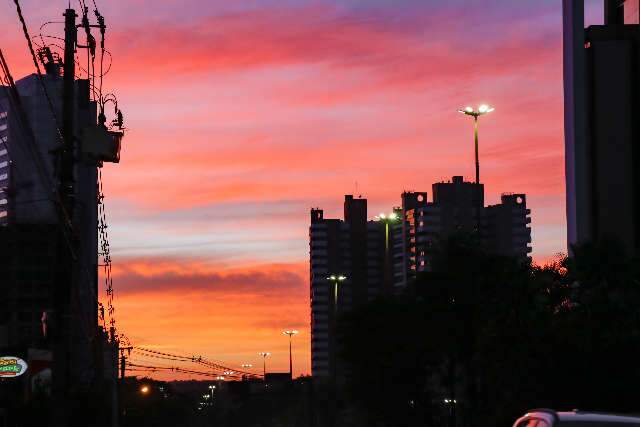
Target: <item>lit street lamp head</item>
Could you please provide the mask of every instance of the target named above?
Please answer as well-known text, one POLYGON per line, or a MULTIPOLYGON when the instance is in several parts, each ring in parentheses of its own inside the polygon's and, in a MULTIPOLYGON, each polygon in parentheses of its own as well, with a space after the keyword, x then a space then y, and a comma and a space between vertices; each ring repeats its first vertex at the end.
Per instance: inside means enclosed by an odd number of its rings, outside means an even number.
POLYGON ((271 353, 267 352, 259 352, 258 354, 261 356, 265 358, 271 355, 271 353))
POLYGON ((484 115, 494 111, 496 109, 486 104, 483 104, 479 106, 477 110, 469 106, 468 106, 463 109, 459 109, 458 112, 476 118, 482 115, 484 115))
MULTIPOLYGON (((339 281, 343 281, 347 279, 347 277, 343 275, 332 275, 328 277, 325 279, 333 282, 339 281)), ((297 334, 297 331, 296 332, 297 334)))
POLYGON ((399 219, 398 214, 395 212, 391 212, 393 213, 387 214, 382 213, 374 217, 375 221, 388 222, 386 223, 395 221, 399 219))
POLYGON ((297 330, 286 330, 288 331, 283 331, 284 336, 285 335, 292 336, 299 333, 297 330))

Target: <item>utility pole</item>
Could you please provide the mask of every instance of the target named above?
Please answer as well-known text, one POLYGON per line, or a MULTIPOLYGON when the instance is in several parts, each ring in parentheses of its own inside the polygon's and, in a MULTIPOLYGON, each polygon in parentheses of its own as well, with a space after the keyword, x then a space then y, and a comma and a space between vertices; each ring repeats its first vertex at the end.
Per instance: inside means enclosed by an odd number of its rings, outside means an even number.
POLYGON ((121 381, 123 381, 125 377, 126 361, 126 357, 124 356, 124 352, 121 352, 120 365, 120 377, 121 381))
POLYGON ((77 323, 71 321, 71 303, 74 280, 73 270, 74 265, 73 254, 76 246, 72 230, 74 203, 74 127, 75 47, 77 38, 75 10, 70 8, 65 11, 65 32, 62 133, 63 139, 59 152, 59 193, 61 200, 59 211, 60 231, 57 244, 59 257, 54 292, 54 300, 57 330, 53 350, 53 394, 58 402, 54 407, 54 426, 66 426, 70 423, 73 382, 71 376, 72 342, 73 330, 77 323))
POLYGON ((65 13, 65 40, 64 63, 63 100, 63 133, 64 143, 62 151, 60 173, 60 192, 63 199, 63 204, 67 214, 69 222, 73 220, 74 200, 74 145, 75 75, 75 56, 77 37, 76 19, 77 15, 74 9, 67 9, 65 13))
POLYGON ((126 351, 129 353, 133 348, 132 346, 129 346, 125 347, 120 347, 119 349, 121 354, 120 361, 120 379, 123 381, 125 377, 126 357, 124 352, 126 351))

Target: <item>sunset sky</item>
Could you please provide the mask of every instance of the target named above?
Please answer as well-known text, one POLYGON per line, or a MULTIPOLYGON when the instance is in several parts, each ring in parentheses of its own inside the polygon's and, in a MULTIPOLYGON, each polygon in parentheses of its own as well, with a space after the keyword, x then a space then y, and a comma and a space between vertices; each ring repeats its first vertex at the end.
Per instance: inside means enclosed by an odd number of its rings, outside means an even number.
MULTIPOLYGON (((114 270, 118 326, 135 344, 185 354, 200 354, 238 367, 242 362, 261 366, 258 351, 271 351, 270 370, 288 371, 288 339, 280 331, 292 327, 302 332, 294 340, 294 374, 310 373, 308 233, 310 207, 325 208, 325 217, 341 217, 344 194, 357 193, 369 200, 369 217, 398 205, 402 190, 431 190, 431 183, 460 175, 474 179, 472 122, 455 111, 466 104, 492 103, 497 110, 481 120, 480 139, 481 173, 489 203, 497 203, 502 192, 526 192, 532 213, 533 257, 539 264, 565 250, 561 8, 561 0, 276 0, 224 1, 202 0, 96 0, 108 26, 107 47, 115 58, 104 88, 117 94, 127 128, 120 165, 107 164, 103 170, 114 270)), ((35 71, 12 2, 2 2, 0 9, 1 46, 16 79, 35 71)), ((24 15, 34 37, 44 21, 60 21, 69 0, 22 0, 24 15)), ((588 22, 598 22, 601 0, 588 0, 588 22)), ((45 26, 44 33, 61 36, 62 25, 45 26)))

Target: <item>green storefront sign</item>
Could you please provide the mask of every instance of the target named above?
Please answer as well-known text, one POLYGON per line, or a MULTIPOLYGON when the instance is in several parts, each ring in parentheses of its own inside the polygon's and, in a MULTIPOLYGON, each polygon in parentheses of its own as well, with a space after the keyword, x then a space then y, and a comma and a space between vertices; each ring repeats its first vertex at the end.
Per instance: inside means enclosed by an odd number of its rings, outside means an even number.
POLYGON ((25 373, 27 369, 27 363, 23 360, 19 358, 12 356, 4 356, 0 358, 0 378, 15 377, 19 376, 25 373))

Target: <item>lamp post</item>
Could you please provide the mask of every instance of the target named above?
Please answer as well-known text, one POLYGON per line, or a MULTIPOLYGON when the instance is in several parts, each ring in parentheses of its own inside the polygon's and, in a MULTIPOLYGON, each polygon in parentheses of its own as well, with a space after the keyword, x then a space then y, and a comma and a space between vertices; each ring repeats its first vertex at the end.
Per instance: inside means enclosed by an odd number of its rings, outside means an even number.
POLYGON ((272 353, 266 352, 260 352, 259 355, 263 357, 263 378, 266 382, 266 358, 272 353))
POLYGON ((347 279, 347 277, 343 275, 332 275, 328 277, 327 276, 327 280, 333 283, 334 291, 334 313, 337 314, 338 306, 338 284, 343 281, 347 279))
POLYGON ((374 216, 375 220, 383 222, 385 225, 385 251, 388 252, 389 248, 389 223, 392 223, 398 220, 398 215, 395 211, 390 214, 386 214, 382 213, 375 217, 374 216))
POLYGON ((387 214, 381 213, 373 219, 385 223, 385 243, 384 266, 384 276, 385 286, 387 290, 391 289, 391 266, 390 253, 389 224, 395 222, 400 218, 396 212, 391 212, 393 213, 387 214))
MULTIPOLYGON (((251 364, 245 363, 240 366, 244 369, 248 369, 253 367, 253 365, 251 364)), ((243 381, 246 380, 249 374, 245 373, 243 373, 242 377, 243 381)))
POLYGON ((482 103, 477 110, 469 106, 468 106, 463 109, 457 110, 461 113, 474 118, 474 132, 475 154, 475 162, 476 176, 475 180, 476 184, 480 184, 479 169, 479 160, 478 137, 478 120, 480 116, 487 114, 495 110, 494 108, 482 103))
POLYGON ((298 330, 286 330, 288 331, 283 331, 283 334, 289 336, 289 346, 290 366, 290 373, 291 379, 293 379, 292 370, 292 337, 297 334, 298 334, 298 330))

